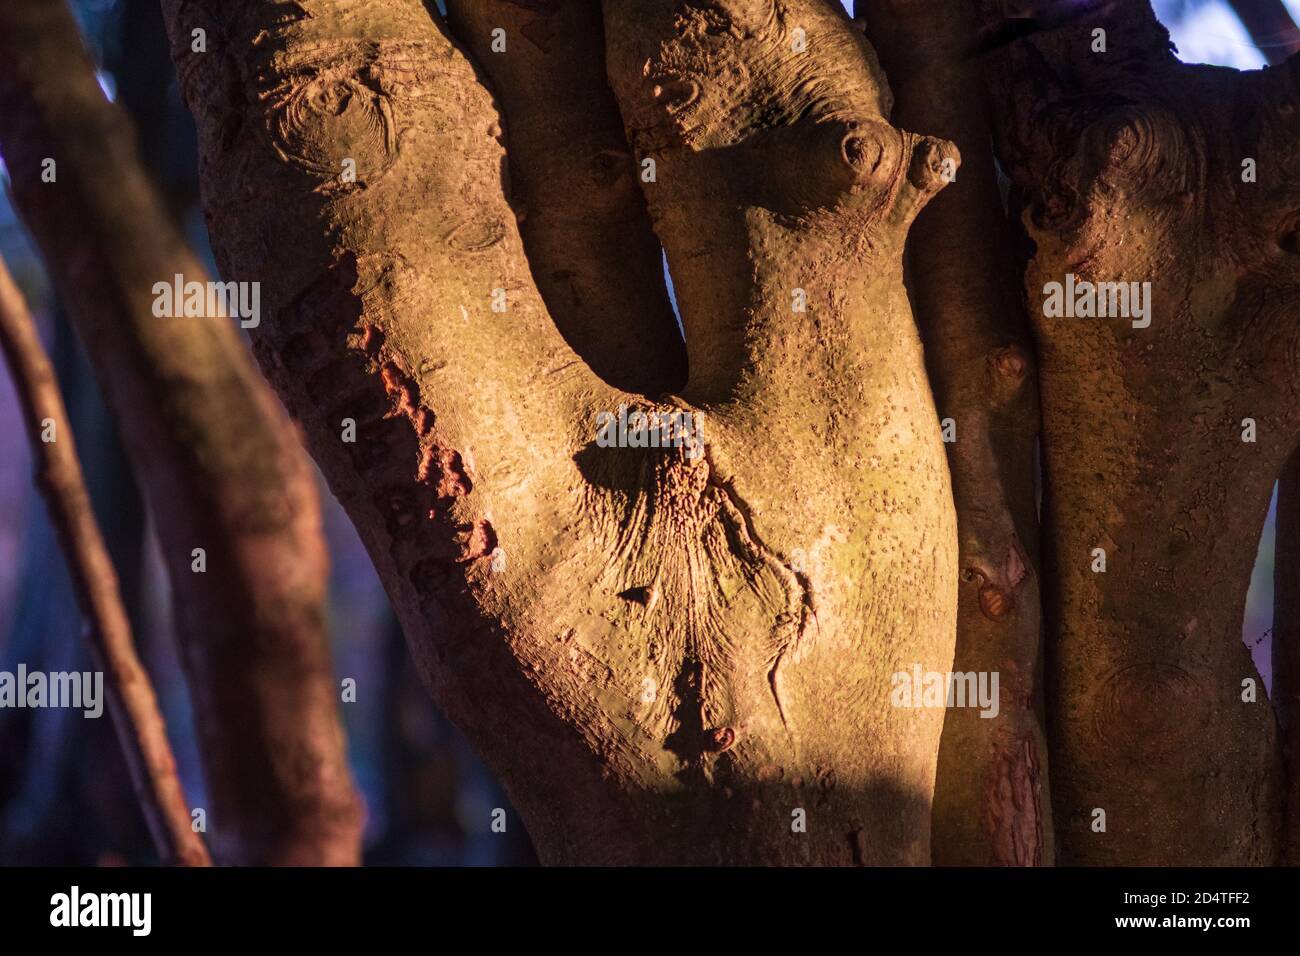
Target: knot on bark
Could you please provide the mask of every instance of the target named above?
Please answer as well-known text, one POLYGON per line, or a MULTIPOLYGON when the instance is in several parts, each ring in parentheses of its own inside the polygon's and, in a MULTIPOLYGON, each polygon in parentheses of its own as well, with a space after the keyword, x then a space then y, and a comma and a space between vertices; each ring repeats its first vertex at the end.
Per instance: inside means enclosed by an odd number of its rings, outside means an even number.
POLYGON ((798 124, 803 117, 824 117, 837 111, 860 110, 882 117, 889 109, 887 88, 862 36, 849 27, 842 14, 812 0, 693 0, 689 3, 632 5, 611 15, 608 24, 609 67, 635 147, 643 153, 680 145, 702 151, 738 145, 767 131, 798 124))
POLYGON ((273 147, 281 158, 341 188, 350 184, 364 184, 384 174, 395 161, 397 132, 391 105, 378 83, 383 71, 360 52, 345 51, 325 62, 311 64, 283 80, 272 95, 276 104, 266 117, 267 129, 273 147))
POLYGON ((999 620, 1007 614, 1015 605, 1014 597, 994 584, 986 583, 979 590, 979 601, 982 613, 992 620, 999 620))
POLYGON ((902 134, 883 120, 870 117, 807 120, 755 139, 757 168, 767 170, 765 205, 784 213, 798 213, 839 206, 851 197, 859 197, 876 206, 887 196, 892 184, 898 179, 906 148, 902 134))
POLYGON ((1114 760, 1143 765, 1151 761, 1196 749, 1193 742, 1200 739, 1212 715, 1211 703, 1215 698, 1200 674, 1191 671, 1181 663, 1156 660, 1133 663, 1118 669, 1106 676, 1093 697, 1092 716, 1096 733, 1108 746, 1114 760))
POLYGON ((1016 607, 1015 594, 1029 574, 1028 561, 1014 533, 1010 538, 1005 557, 998 563, 977 559, 961 572, 962 581, 978 584, 978 600, 981 611, 989 620, 999 621, 1016 607))
POLYGON ((745 179, 757 185, 761 204, 783 215, 799 216, 818 210, 843 208, 858 211, 852 220, 860 227, 864 218, 874 221, 896 209, 912 215, 953 178, 960 159, 955 146, 946 142, 901 131, 877 116, 837 114, 833 116, 805 117, 793 125, 765 131, 750 140, 745 179))
POLYGON ((720 16, 725 22, 728 30, 733 31, 751 33, 760 30, 774 20, 776 15, 776 6, 774 0, 712 0, 708 4, 708 11, 716 17, 720 16))
POLYGON ((709 731, 706 736, 706 747, 708 751, 718 753, 726 751, 734 745, 737 735, 732 727, 721 727, 709 731))
POLYGON ((960 163, 960 154, 955 145, 947 141, 931 137, 922 137, 917 140, 912 149, 912 157, 908 174, 909 182, 923 193, 931 195, 937 192, 955 178, 956 170, 960 163))
POLYGON ((1152 204, 1176 197, 1186 203, 1194 197, 1204 177, 1205 153, 1204 137, 1199 128, 1160 106, 1132 103, 1107 112, 1082 128, 1078 134, 1079 148, 1075 154, 1052 168, 1034 207, 1034 223, 1041 228, 1062 232, 1081 227, 1087 219, 1107 219, 1109 210, 1121 203, 1152 204))
POLYGON ((1028 371, 1029 364, 1028 357, 1025 352, 1020 346, 1013 344, 1004 347, 996 348, 989 354, 989 362, 992 369, 1000 380, 1016 385, 1024 381, 1028 371))
POLYGON ((1194 117, 1184 117, 1161 105, 1148 102, 1126 102, 1120 107, 1108 108, 1059 132, 1061 144, 1074 140, 1078 146, 1062 150, 1061 157, 1046 165, 1040 182, 1032 187, 1031 221, 1037 229, 1059 233, 1080 233, 1069 240, 1083 255, 1103 231, 1111 227, 1111 210, 1136 207, 1169 208, 1181 216, 1204 202, 1204 184, 1209 159, 1206 132, 1194 117))
POLYGON ((1155 190, 1164 193, 1188 188, 1187 176, 1189 147, 1183 126, 1167 111, 1147 105, 1130 105, 1112 113, 1093 125, 1086 133, 1086 139, 1100 164, 1100 175, 1119 185, 1155 190))

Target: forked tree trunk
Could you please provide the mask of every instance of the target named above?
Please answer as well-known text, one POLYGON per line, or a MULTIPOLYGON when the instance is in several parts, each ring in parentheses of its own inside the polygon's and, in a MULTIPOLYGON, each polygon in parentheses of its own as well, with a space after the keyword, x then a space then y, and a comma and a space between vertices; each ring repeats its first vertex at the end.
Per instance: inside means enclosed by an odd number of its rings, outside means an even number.
MULTIPOLYGON (((182 85, 200 128, 205 211, 224 278, 262 281, 266 318, 256 332, 256 352, 370 550, 432 692, 499 773, 547 862, 928 863, 930 806, 943 710, 891 704, 893 673, 950 669, 956 604, 956 531, 943 446, 900 271, 908 223, 940 186, 951 146, 890 128, 888 92, 872 51, 842 13, 818 0, 719 0, 684 7, 675 0, 609 0, 604 7, 608 70, 629 140, 605 119, 589 143, 563 144, 600 172, 576 195, 569 177, 520 174, 528 200, 515 210, 505 182, 501 121, 481 74, 420 1, 193 4, 165 3, 182 85), (673 267, 689 352, 689 380, 679 397, 648 398, 609 387, 578 356, 629 354, 616 337, 653 343, 670 332, 662 306, 640 298, 658 264, 630 189, 644 187, 651 219, 673 267), (620 407, 703 416, 703 449, 601 447, 595 417, 620 407), (566 201, 628 219, 626 262, 602 249, 573 265, 546 235, 566 201), (590 283, 596 268, 605 306, 566 296, 555 269, 590 283), (517 215, 545 217, 521 238, 517 215), (357 441, 345 441, 345 419, 356 420, 357 441)), ((502 6, 503 54, 477 32, 490 27, 468 4, 452 4, 479 56, 524 57, 554 73, 530 90, 528 73, 503 63, 485 70, 520 115, 520 151, 557 149, 529 111, 586 89, 607 118, 611 94, 573 56, 593 57, 592 34, 571 2, 502 6)), ((594 235, 618 241, 620 230, 576 217, 594 235)))
MULTIPOLYGON (((914 294, 933 345, 939 397, 959 426, 952 457, 959 517, 900 263, 910 220, 957 170, 953 146, 890 127, 891 97, 871 46, 832 4, 816 0, 604 0, 605 87, 593 6, 570 0, 449 3, 459 38, 420 0, 164 3, 184 90, 200 126, 205 211, 224 278, 264 283, 257 355, 366 542, 433 693, 502 777, 547 862, 926 863, 942 709, 896 705, 894 674, 951 669, 960 566, 967 577, 957 664, 1009 675, 1000 724, 955 719, 935 820, 951 862, 1050 861, 1041 740, 1032 703, 1038 644, 1030 469, 1034 362, 999 287, 1009 253, 968 232, 998 216, 972 64, 961 59, 961 19, 928 30, 912 3, 865 4, 901 88, 898 116, 972 145, 971 181, 916 234, 914 294), (606 447, 596 422, 619 409, 692 417, 688 448, 606 447), (658 279, 656 237, 669 255, 685 329, 689 376, 677 395, 682 359, 658 279)), ((1268 488, 1300 431, 1291 382, 1297 373, 1295 192, 1288 185, 1299 67, 1249 74, 1179 65, 1145 3, 1045 6, 1031 19, 998 0, 982 0, 999 156, 1029 204, 1028 302, 1037 337, 1047 498, 1045 563, 1053 806, 1065 862, 1257 863, 1278 858, 1282 781, 1274 719, 1238 633, 1268 488), (1125 316, 1066 318, 1043 310, 1045 286, 1079 280, 1140 283, 1125 316)))

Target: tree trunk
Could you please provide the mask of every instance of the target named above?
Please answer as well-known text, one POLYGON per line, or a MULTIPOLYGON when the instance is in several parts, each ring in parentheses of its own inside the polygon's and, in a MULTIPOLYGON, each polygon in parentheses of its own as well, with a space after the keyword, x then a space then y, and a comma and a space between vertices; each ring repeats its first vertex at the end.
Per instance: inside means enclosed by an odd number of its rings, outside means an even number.
MULTIPOLYGON (((1295 724, 1297 680, 1300 675, 1300 455, 1293 451, 1278 479, 1275 534, 1274 589, 1272 640, 1272 685, 1270 694, 1283 736, 1283 748, 1288 786, 1282 839, 1283 860, 1290 865, 1300 865, 1300 736, 1300 728, 1295 724)), ((1282 0, 1231 0, 1230 5, 1269 64, 1278 65, 1300 48, 1300 32, 1282 0)))
MULTIPOLYGON (((546 862, 925 863, 942 708, 894 706, 894 674, 950 669, 956 604, 956 530, 943 446, 900 271, 904 236, 955 150, 888 126, 889 95, 873 52, 843 14, 812 1, 725 0, 682 8, 673 0, 611 0, 604 5, 608 70, 629 139, 580 203, 631 207, 628 179, 653 159, 654 182, 643 182, 651 220, 672 266, 689 349, 689 379, 680 395, 651 400, 610 387, 585 365, 583 299, 538 292, 525 253, 545 244, 521 235, 503 172, 502 124, 482 76, 512 82, 506 68, 478 70, 420 1, 200 4, 165 3, 183 88, 200 130, 203 188, 211 236, 225 279, 262 281, 267 318, 255 332, 255 351, 370 550, 432 692, 502 778, 546 862), (679 416, 702 445, 607 448, 596 425, 620 407, 679 416)), ((580 44, 547 18, 575 16, 571 3, 541 2, 502 26, 506 52, 467 35, 468 47, 536 57, 538 35, 580 44)), ((607 337, 666 334, 661 310, 640 327, 591 329, 607 337)), ((634 271, 647 283, 649 242, 633 223, 634 271)), ((612 288, 623 281, 620 262, 604 260, 612 288)))
POLYGON ((1274 480, 1297 440, 1295 288, 1298 280, 1293 147, 1300 61, 1254 74, 1179 63, 1147 3, 1106 4, 1063 18, 1042 17, 1007 33, 1002 17, 1019 4, 983 2, 989 35, 1019 35, 991 57, 999 156, 1025 197, 1024 223, 1035 246, 1025 284, 1038 343, 1046 488, 1049 667, 1048 690, 1054 806, 1062 862, 1074 864, 1268 864, 1277 860, 1282 777, 1275 720, 1240 634, 1246 593, 1274 480), (1145 316, 1108 306, 1109 317, 1057 311, 1050 298, 1063 290, 1070 274, 1079 282, 1150 283, 1145 316))

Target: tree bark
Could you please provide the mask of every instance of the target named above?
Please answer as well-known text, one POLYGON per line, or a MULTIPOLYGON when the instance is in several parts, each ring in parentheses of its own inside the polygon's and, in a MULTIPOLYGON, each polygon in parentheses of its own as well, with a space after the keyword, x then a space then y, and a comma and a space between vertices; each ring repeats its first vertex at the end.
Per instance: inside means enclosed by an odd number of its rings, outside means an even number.
POLYGON ((949 669, 956 598, 956 542, 947 466, 901 275, 902 241, 912 217, 937 189, 950 146, 890 128, 887 90, 871 50, 843 15, 818 3, 733 0, 697 4, 675 21, 671 1, 605 4, 607 66, 636 160, 656 159, 656 182, 644 184, 652 222, 673 266, 691 363, 683 394, 653 402, 605 385, 563 341, 537 289, 502 178, 501 120, 479 73, 419 0, 201 4, 175 0, 164 5, 185 95, 198 121, 205 203, 217 258, 226 279, 262 279, 268 318, 255 332, 255 351, 370 550, 433 694, 502 778, 545 862, 924 863, 942 710, 891 706, 891 674, 949 669), (598 445, 597 414, 637 411, 704 416, 703 449, 598 445), (357 442, 340 440, 342 419, 357 421, 357 442), (208 52, 194 52, 194 30, 204 30, 208 52), (795 53, 796 25, 808 44, 795 53))
POLYGON ((59 536, 88 628, 92 657, 104 675, 108 706, 148 828, 163 863, 196 866, 211 864, 206 847, 191 825, 190 810, 176 772, 175 762, 150 680, 138 657, 113 565, 95 519, 55 374, 41 344, 34 322, 3 260, 0 260, 0 341, 26 418, 40 488, 59 536))
POLYGON ((1179 63, 1147 3, 1108 3, 1026 30, 1001 30, 1015 5, 988 0, 982 6, 989 35, 1016 35, 990 58, 1000 159, 1028 200, 1023 219, 1035 247, 1025 283, 1037 336, 1042 402, 1049 626, 1048 693, 1053 795, 1061 862, 1076 864, 1269 864, 1278 859, 1282 777, 1275 720, 1240 635, 1247 588, 1274 479, 1297 440, 1297 327, 1293 296, 1297 275, 1293 144, 1299 63, 1251 74, 1179 63), (1046 315, 1050 282, 1065 283, 1069 274, 1090 282, 1150 282, 1148 318, 1046 315))
POLYGON ((0 9, 0 140, 17 204, 45 256, 119 422, 157 525, 171 580, 176 619, 212 801, 213 852, 220 863, 356 863, 359 857, 361 810, 347 767, 326 633, 324 588, 327 564, 314 477, 284 414, 257 375, 231 319, 156 317, 154 283, 208 279, 179 236, 139 166, 128 124, 120 110, 105 99, 70 13, 63 4, 15 0, 0 9), (194 548, 205 549, 206 572, 193 572, 194 548), (42 181, 46 158, 55 161, 53 181, 42 181))
POLYGON ((1038 517, 1035 492, 1035 445, 1038 428, 1037 369, 993 158, 987 108, 979 63, 967 55, 976 38, 974 12, 968 3, 949 4, 939 17, 928 4, 907 0, 859 0, 855 10, 877 50, 895 94, 893 121, 952 140, 963 153, 962 173, 919 215, 907 242, 908 279, 941 416, 951 418, 956 432, 948 447, 958 519, 961 577, 954 672, 999 673, 1000 705, 995 717, 967 708, 948 709, 940 749, 933 824, 934 862, 946 865, 1052 865, 1054 848, 1045 741, 1037 710, 1041 707, 1041 621, 1038 517))
POLYGON ((604 380, 617 387, 653 395, 680 390, 686 378, 686 353, 665 287, 661 247, 652 230, 639 182, 644 170, 634 162, 605 72, 603 31, 599 3, 592 0, 559 0, 520 4, 507 0, 452 0, 447 4, 451 31, 488 76, 503 115, 508 118, 509 199, 519 221, 524 247, 539 292, 565 340, 604 380), (493 30, 504 30, 505 51, 493 52, 493 30))
MULTIPOLYGON (((1295 725, 1297 677, 1300 672, 1300 547, 1300 456, 1293 452, 1278 478, 1275 536, 1274 589, 1272 640, 1273 665, 1271 695, 1283 736, 1283 747, 1287 784, 1282 841, 1283 860, 1290 865, 1300 865, 1300 762, 1300 729, 1295 725)), ((1231 0, 1230 5, 1242 21, 1255 44, 1271 65, 1278 65, 1300 48, 1300 31, 1281 0, 1231 0)))

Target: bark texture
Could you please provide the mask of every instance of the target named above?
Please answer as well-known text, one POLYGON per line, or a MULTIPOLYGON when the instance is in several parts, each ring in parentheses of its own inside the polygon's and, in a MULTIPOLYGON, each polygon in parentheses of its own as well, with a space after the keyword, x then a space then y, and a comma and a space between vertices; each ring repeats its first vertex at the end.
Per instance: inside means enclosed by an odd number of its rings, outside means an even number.
POLYGON ((1054 848, 1045 741, 1039 717, 1042 640, 1037 516, 1034 468, 1038 420, 1037 369, 991 148, 991 135, 980 64, 968 55, 976 40, 976 21, 969 3, 950 4, 937 17, 932 4, 906 0, 858 0, 855 11, 877 49, 895 94, 893 121, 951 139, 965 157, 961 172, 917 218, 907 245, 908 279, 941 417, 951 418, 956 432, 948 447, 958 519, 961 579, 954 671, 999 674, 1000 703, 994 718, 971 708, 950 708, 946 714, 940 753, 933 822, 934 862, 943 865, 1052 865, 1054 848))
MULTIPOLYGON (((1283 860, 1290 865, 1300 864, 1300 812, 1296 802, 1300 796, 1300 729, 1295 726, 1297 678, 1300 673, 1300 505, 1300 456, 1294 451, 1279 476, 1275 534, 1273 635, 1273 680, 1270 697, 1273 701, 1283 735, 1283 749, 1287 775, 1287 792, 1283 832, 1283 860)), ((1242 21, 1255 44, 1271 65, 1278 65, 1300 48, 1300 32, 1282 0, 1232 0, 1230 5, 1242 21)))
POLYGON ((181 274, 186 280, 207 281, 139 166, 129 125, 120 110, 105 99, 65 4, 17 0, 0 6, 0 139, 17 205, 41 248, 118 421, 157 526, 172 584, 176 620, 212 802, 209 815, 215 858, 228 863, 349 864, 359 859, 361 816, 348 769, 327 640, 324 593, 327 562, 314 477, 289 422, 253 367, 232 318, 156 318, 153 286, 181 274), (194 548, 206 551, 206 573, 192 571, 194 548), (46 158, 56 161, 54 181, 42 181, 46 158))
POLYGON ((502 778, 546 862, 928 863, 928 823, 942 710, 890 706, 892 673, 949 669, 956 599, 956 533, 944 451, 900 272, 904 234, 914 214, 937 189, 952 146, 891 128, 887 88, 870 48, 842 14, 813 0, 605 3, 607 68, 636 161, 656 159, 656 182, 644 184, 651 218, 675 272, 691 370, 683 394, 653 402, 607 386, 563 340, 533 279, 503 173, 502 122, 481 74, 419 0, 207 4, 174 0, 164 3, 183 87, 200 129, 205 210, 224 278, 262 281, 267 318, 255 332, 256 353, 369 548, 432 692, 502 778), (703 413, 704 452, 597 445, 596 413, 635 410, 703 413), (357 442, 342 441, 342 419, 357 421, 357 442), (207 53, 192 52, 192 30, 205 30, 207 53))
POLYGON ((24 414, 36 465, 37 480, 62 545, 86 622, 93 660, 104 675, 107 704, 147 825, 163 863, 202 866, 211 862, 201 837, 195 833, 152 685, 138 657, 114 567, 96 521, 53 368, 41 344, 36 326, 3 260, 0 260, 0 340, 24 414))
POLYGON ((664 282, 662 252, 650 224, 639 182, 644 170, 633 159, 605 71, 604 42, 600 4, 594 0, 556 0, 522 4, 507 0, 453 0, 447 5, 453 33, 486 74, 508 124, 509 198, 516 215, 534 280, 562 336, 599 376, 617 387, 652 394, 680 390, 686 378, 686 353, 664 282))
POLYGON ((982 2, 989 33, 1020 34, 990 57, 1000 158, 1025 196, 1024 224, 1035 246, 1025 279, 1040 361, 1046 501, 1049 655, 1048 697, 1054 798, 1061 862, 1078 864, 1268 864, 1278 860, 1282 780, 1276 723, 1240 634, 1247 588, 1274 478, 1296 442, 1300 413, 1294 394, 1300 343, 1294 297, 1300 273, 1294 152, 1300 63, 1249 73, 1179 63, 1147 3, 1100 4, 1037 32, 1000 30, 1015 4, 982 2), (1081 281, 1150 282, 1150 326, 1134 327, 1132 318, 1048 317, 1043 310, 1048 282, 1065 282, 1069 273, 1081 281), (1260 686, 1254 703, 1243 699, 1247 679, 1260 686), (1095 571, 1094 549, 1105 550, 1105 572, 1095 571), (1246 442, 1246 418, 1255 421, 1256 438, 1246 442), (1258 178, 1244 176, 1246 159, 1255 161, 1258 178))

